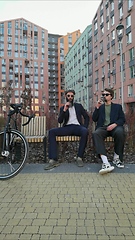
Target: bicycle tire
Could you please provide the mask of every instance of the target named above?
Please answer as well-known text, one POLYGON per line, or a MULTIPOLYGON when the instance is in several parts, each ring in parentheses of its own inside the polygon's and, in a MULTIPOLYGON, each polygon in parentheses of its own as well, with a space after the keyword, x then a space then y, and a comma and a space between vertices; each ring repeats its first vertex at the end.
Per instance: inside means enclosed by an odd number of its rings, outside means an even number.
POLYGON ((8 156, 4 157, 2 156, 3 144, 4 135, 4 131, 0 132, 0 180, 6 180, 11 178, 15 176, 21 171, 25 164, 28 157, 29 149, 28 143, 26 139, 23 134, 22 134, 18 131, 14 129, 12 129, 6 133, 6 151, 8 156))

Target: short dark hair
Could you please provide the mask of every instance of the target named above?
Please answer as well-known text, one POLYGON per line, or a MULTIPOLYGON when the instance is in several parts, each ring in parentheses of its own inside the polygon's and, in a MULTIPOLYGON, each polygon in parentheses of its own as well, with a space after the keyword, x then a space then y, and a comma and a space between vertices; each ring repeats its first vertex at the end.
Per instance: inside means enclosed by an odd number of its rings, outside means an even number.
POLYGON ((67 90, 65 92, 65 96, 68 92, 72 92, 75 96, 75 91, 72 89, 67 90))
POLYGON ((104 91, 106 91, 110 93, 113 99, 114 95, 114 90, 113 89, 105 88, 104 91))

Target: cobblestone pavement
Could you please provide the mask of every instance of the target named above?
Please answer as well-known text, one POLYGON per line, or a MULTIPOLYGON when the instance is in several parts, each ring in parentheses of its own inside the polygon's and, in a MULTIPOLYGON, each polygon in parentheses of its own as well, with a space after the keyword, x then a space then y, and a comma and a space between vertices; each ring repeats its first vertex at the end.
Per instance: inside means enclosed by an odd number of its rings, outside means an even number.
MULTIPOLYGON (((130 171, 130 167, 126 168, 126 171, 117 171, 101 176, 98 172, 100 165, 94 165, 95 167, 92 172, 92 168, 79 168, 70 164, 71 171, 60 172, 60 168, 58 167, 59 170, 48 171, 44 171, 42 165, 36 164, 32 167, 30 163, 18 176, 6 181, 1 181, 0 202, 0 240, 84 240, 88 239, 93 240, 135 240, 135 174, 130 171), (78 169, 78 172, 73 172, 73 168, 78 169)), ((135 169, 135 165, 131 165, 131 169, 135 169)))

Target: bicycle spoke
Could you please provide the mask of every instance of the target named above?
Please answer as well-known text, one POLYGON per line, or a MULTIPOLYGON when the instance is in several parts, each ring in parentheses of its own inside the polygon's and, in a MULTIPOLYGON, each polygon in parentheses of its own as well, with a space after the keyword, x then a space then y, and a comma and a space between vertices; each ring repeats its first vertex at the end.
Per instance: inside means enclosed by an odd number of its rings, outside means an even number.
POLYGON ((10 167, 11 172, 13 172, 15 169, 11 163, 12 162, 8 162, 8 163, 10 167))

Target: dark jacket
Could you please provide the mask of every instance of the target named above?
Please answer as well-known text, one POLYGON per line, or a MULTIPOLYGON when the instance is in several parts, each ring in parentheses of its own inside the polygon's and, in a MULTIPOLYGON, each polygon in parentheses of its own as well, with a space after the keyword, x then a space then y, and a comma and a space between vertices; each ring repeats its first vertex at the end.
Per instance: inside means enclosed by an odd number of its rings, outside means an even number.
MULTIPOLYGON (((78 103, 74 103, 75 110, 78 122, 81 123, 79 124, 85 127, 88 128, 89 122, 89 117, 86 111, 81 104, 78 103)), ((62 122, 64 127, 67 123, 69 119, 69 110, 68 110, 65 112, 63 111, 64 107, 63 105, 60 109, 59 118, 58 116, 58 121, 61 125, 62 122)))
MULTIPOLYGON (((110 124, 116 123, 119 126, 123 126, 125 122, 125 115, 122 109, 122 106, 119 104, 111 103, 110 121, 110 124)), ((95 108, 95 111, 93 113, 92 118, 95 123, 96 121, 96 129, 103 126, 104 125, 105 117, 105 104, 101 105, 99 109, 95 108)))

